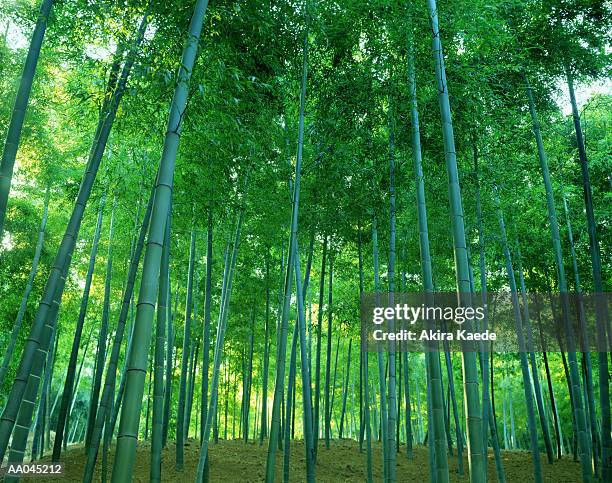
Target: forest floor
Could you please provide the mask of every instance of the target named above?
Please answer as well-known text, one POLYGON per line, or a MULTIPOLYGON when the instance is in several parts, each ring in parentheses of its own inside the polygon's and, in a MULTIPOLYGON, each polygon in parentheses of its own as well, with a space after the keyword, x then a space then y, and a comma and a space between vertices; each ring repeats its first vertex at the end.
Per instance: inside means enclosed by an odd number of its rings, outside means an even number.
MULTIPOLYGON (((239 440, 220 440, 218 444, 211 444, 209 451, 211 465, 210 482, 264 482, 267 446, 267 441, 262 447, 256 442, 245 443, 239 440)), ((320 442, 316 472, 316 481, 324 483, 349 482, 365 482, 365 452, 360 454, 357 442, 352 440, 332 441, 330 450, 325 450, 324 441, 320 442)), ((177 472, 175 465, 175 445, 169 443, 162 453, 162 482, 193 482, 199 455, 199 446, 196 440, 190 439, 185 443, 185 463, 183 472, 177 472)), ((397 482, 428 482, 428 462, 427 449, 423 446, 415 446, 413 460, 407 460, 404 445, 397 456, 397 482)), ((503 451, 502 455, 507 483, 525 483, 533 481, 531 453, 524 451, 503 451)), ((567 456, 551 465, 546 464, 545 455, 541 455, 544 481, 552 483, 576 483, 581 481, 580 465, 567 456)), ((75 447, 67 451, 62 459, 65 473, 59 478, 63 482, 81 482, 86 458, 82 447, 75 447)), ((305 462, 304 447, 302 441, 291 441, 290 480, 297 482, 305 481, 305 462)), ((146 442, 139 446, 135 465, 133 482, 149 482, 150 448, 146 442)), ((373 446, 374 481, 382 481, 381 445, 376 442, 373 446)), ((464 462, 466 476, 457 475, 457 456, 449 458, 451 482, 468 482, 467 471, 467 458, 464 462)), ((497 482, 493 454, 489 452, 489 482, 497 482)), ((282 452, 277 457, 277 481, 282 481, 282 452)), ((100 481, 100 466, 98 462, 95 481, 100 481)), ((24 482, 39 481, 43 478, 22 478, 24 482)), ((112 471, 112 451, 109 460, 109 472, 112 471)))

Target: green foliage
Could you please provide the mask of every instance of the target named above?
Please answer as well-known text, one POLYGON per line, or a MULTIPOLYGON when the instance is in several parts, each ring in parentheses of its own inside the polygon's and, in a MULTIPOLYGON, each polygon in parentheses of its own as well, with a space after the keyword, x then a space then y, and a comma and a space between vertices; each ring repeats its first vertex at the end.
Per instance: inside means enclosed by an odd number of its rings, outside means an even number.
MULTIPOLYGON (((413 35, 433 275, 436 290, 454 290, 455 276, 448 193, 426 9, 423 1, 408 10, 404 2, 311 1, 305 136, 298 235, 303 275, 311 234, 315 240, 307 303, 311 305, 314 348, 322 239, 329 235, 334 253, 334 336, 359 338, 358 226, 362 227, 366 292, 373 289, 371 220, 377 214, 382 288, 388 287, 388 110, 396 125, 397 262, 395 286, 417 291, 422 285, 410 131, 410 110, 406 68, 408 38, 413 35)), ((208 209, 214 213, 214 237, 212 274, 213 348, 223 272, 223 257, 243 196, 244 176, 250 173, 222 370, 241 374, 241 353, 248 345, 251 309, 255 312, 252 406, 262 381, 265 308, 265 255, 270 249, 271 331, 269 398, 273 394, 276 336, 282 288, 281 257, 287 258, 291 203, 290 189, 296 159, 303 11, 301 2, 221 1, 209 5, 184 119, 174 181, 170 271, 173 309, 177 291, 174 350, 180 362, 191 220, 195 218, 198 290, 193 292, 198 309, 191 334, 201 335, 204 316, 205 241, 208 209)), ((610 2, 601 0, 525 1, 445 0, 439 6, 471 265, 478 267, 478 239, 475 204, 474 147, 478 151, 486 245, 488 290, 507 290, 494 201, 496 191, 507 221, 510 244, 520 241, 528 290, 544 290, 554 271, 545 199, 520 72, 527 71, 533 84, 558 208, 564 192, 568 199, 583 290, 592 290, 588 232, 583 211, 582 183, 572 121, 562 110, 569 102, 559 94, 569 68, 583 88, 610 76, 610 2)), ((37 70, 22 137, 4 237, 0 242, 0 348, 7 343, 30 268, 46 186, 51 186, 51 201, 44 249, 16 352, 21 352, 83 173, 115 52, 123 56, 147 1, 95 2, 56 2, 37 70)), ((115 226, 110 331, 116 325, 132 244, 160 158, 168 110, 193 1, 154 2, 150 26, 123 99, 78 240, 60 310, 60 340, 51 393, 58 388, 70 351, 99 199, 104 192, 118 196, 115 226)), ((612 164, 612 92, 592 95, 581 107, 605 285, 612 285, 612 164)), ((15 0, 0 5, 0 139, 4 139, 25 53, 3 31, 8 27, 27 38, 36 17, 36 1, 15 0)), ((102 311, 109 216, 105 216, 84 334, 97 335, 102 311)), ((506 383, 496 378, 493 389, 514 396, 517 426, 526 425, 518 360, 514 355, 495 356, 494 373, 507 375, 506 383)), ((74 411, 86 413, 95 354, 89 349, 74 411)), ((411 377, 419 379, 420 400, 425 401, 425 359, 411 354, 411 377)), ((550 355, 553 384, 564 396, 567 390, 560 356, 550 355)), ((571 413, 567 397, 556 398, 564 430, 571 433, 571 413)), ((18 363, 16 357, 0 394, 7 394, 18 363)), ((351 377, 358 382, 358 350, 354 346, 351 377)), ((221 377, 219 411, 225 402, 225 378, 221 377)), ((338 367, 346 367, 347 344, 343 344, 338 367)), ((371 365, 370 381, 376 388, 378 375, 371 365)), ((459 362, 454 363, 456 381, 461 380, 459 362)), ((174 371, 174 390, 178 389, 178 363, 174 371)), ((340 404, 335 405, 332 420, 339 419, 340 404)), ((569 250, 564 251, 566 266, 571 266, 569 250)), ((170 420, 170 437, 177 424, 170 420)))

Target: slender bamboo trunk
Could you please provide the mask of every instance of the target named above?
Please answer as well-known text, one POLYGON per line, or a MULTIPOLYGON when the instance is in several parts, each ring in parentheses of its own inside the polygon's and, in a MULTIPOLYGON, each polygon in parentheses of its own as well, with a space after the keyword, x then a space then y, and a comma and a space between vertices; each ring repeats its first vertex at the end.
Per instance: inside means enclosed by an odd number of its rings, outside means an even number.
POLYGON ((213 212, 211 206, 208 210, 207 241, 206 264, 205 298, 204 303, 203 347, 202 360, 201 414, 200 431, 200 441, 203 441, 203 433, 207 418, 208 404, 208 388, 209 376, 210 354, 210 339, 211 317, 212 285, 213 247, 213 212))
MULTIPOLYGON (((280 433, 280 408, 284 385, 286 351, 289 313, 291 304, 292 281, 295 265, 295 256, 297 252, 294 245, 297 240, 298 218, 302 160, 304 136, 304 126, 307 78, 308 70, 308 7, 306 3, 306 26, 304 36, 302 73, 298 127, 298 142, 292 203, 292 210, 290 244, 288 251, 288 260, 285 281, 284 303, 283 304, 281 325, 278 338, 277 369, 272 416, 272 421, 266 465, 266 483, 272 483, 275 478, 275 461, 280 433)), ((307 474, 309 479, 314 475, 307 474)))
MULTIPOLYGON (((193 407, 195 384, 195 379, 197 374, 200 345, 199 336, 192 345, 191 353, 190 368, 188 376, 186 404, 184 423, 184 436, 185 440, 189 440, 189 432, 191 421, 191 415, 193 407)), ((194 320, 196 320, 196 312, 194 309, 194 320)), ((196 295, 198 292, 196 289, 196 295)))
POLYGON ((82 374, 82 370, 84 365, 85 360, 86 360, 90 342, 92 338, 93 332, 94 327, 92 327, 89 332, 86 343, 84 347, 76 377, 76 382, 69 401, 65 428, 63 440, 63 449, 66 450, 68 444, 69 426, 69 422, 71 418, 74 407, 76 402, 82 374))
POLYGON ((231 297, 233 279, 233 275, 236 263, 242 223, 245 207, 248 182, 248 173, 245 182, 242 205, 239 213, 233 245, 231 259, 224 274, 224 278, 223 285, 219 317, 217 325, 217 330, 213 366, 213 375, 211 383, 211 392, 209 408, 200 453, 196 475, 196 483, 202 483, 207 461, 210 433, 213 426, 213 418, 217 427, 215 432, 215 440, 218 440, 218 421, 217 414, 218 388, 220 373, 220 368, 223 355, 223 347, 229 311, 229 301, 231 297))
MULTIPOLYGON (((34 408, 33 402, 31 411, 24 411, 20 410, 15 427, 15 431, 8 456, 8 463, 15 464, 20 464, 24 461, 28 437, 30 433, 34 408)), ((58 311, 54 310, 52 315, 53 319, 51 322, 54 328, 51 334, 50 344, 52 347, 56 336, 58 311)), ((15 483, 19 481, 19 475, 10 474, 5 476, 4 481, 15 483)), ((52 349, 45 354, 43 371, 50 360, 52 349)), ((45 376, 41 374, 40 378, 43 379, 45 376)), ((41 394, 41 405, 43 399, 41 394)), ((64 272, 64 276, 68 275, 64 272)))
MULTIPOLYGON (((144 441, 149 439, 150 418, 151 404, 150 405, 151 400, 152 378, 154 370, 154 357, 150 357, 149 369, 148 372, 147 395, 147 402, 145 414, 145 420, 144 441)), ((103 469, 103 479, 106 480, 106 475, 103 469)), ((104 453, 102 457, 106 456, 104 453)))
POLYGON ((575 342, 569 316, 569 303, 560 236, 547 158, 541 134, 533 93, 527 77, 523 75, 525 84, 534 135, 536 142, 546 193, 547 208, 559 284, 559 288, 562 304, 562 314, 564 330, 568 345, 567 357, 569 364, 570 382, 573 388, 574 408, 583 480, 585 483, 592 480, 591 451, 586 422, 586 418, 580 386, 580 377, 574 343, 575 342))
MULTIPOLYGON (((462 476, 464 472, 463 463, 463 449, 464 441, 462 428, 460 422, 460 416, 458 411, 458 407, 455 389, 454 370, 453 371, 452 359, 449 350, 448 344, 445 340, 444 345, 445 349, 444 354, 449 387, 449 411, 452 406, 455 427, 455 431, 457 442, 457 456, 458 474, 462 476)), ((419 411, 419 419, 420 417, 420 409, 419 411)))
POLYGON ((227 440, 228 436, 228 414, 230 383, 229 368, 226 368, 225 375, 226 384, 225 391, 225 405, 224 418, 225 422, 224 427, 224 439, 227 440))
MULTIPOLYGON (((507 450, 511 449, 511 442, 510 435, 508 429, 508 424, 506 414, 507 414, 506 405, 506 401, 505 392, 502 392, 502 405, 503 423, 504 445, 504 449, 507 450)), ((504 375, 504 379, 502 381, 502 388, 503 388, 506 380, 504 375)))
MULTIPOLYGON (((451 219, 455 257, 457 290, 461 306, 471 306, 469 266, 466 243, 461 192, 459 181, 453 128, 442 46, 439 26, 436 0, 428 0, 428 5, 432 34, 432 48, 434 57, 441 117, 451 208, 451 219)), ((472 483, 478 483, 486 481, 486 458, 483 437, 483 429, 482 412, 480 408, 480 396, 478 388, 478 370, 475 352, 468 351, 469 347, 465 347, 462 354, 463 362, 464 396, 466 403, 467 415, 468 459, 470 470, 470 479, 472 483)))
MULTIPOLYGON (((555 401, 555 394, 553 390, 552 379, 550 373, 550 367, 548 363, 548 354, 546 351, 546 344, 542 330, 542 321, 540 311, 540 303, 537 293, 533 295, 536 309, 536 315, 538 322, 538 327, 540 334, 540 344, 542 352, 542 357, 544 361, 544 368, 546 372, 546 379, 548 386, 548 396, 550 403, 551 411, 553 416, 555 429, 555 437, 557 445, 557 459, 561 458, 563 443, 563 438, 561 435, 561 427, 557 410, 557 405, 555 401)), ((534 276, 533 271, 532 271, 530 276, 534 276)))
POLYGON ((587 227, 589 235, 591 261, 594 285, 593 286, 596 293, 596 319, 597 329, 599 376, 598 384, 601 415, 601 447, 602 477, 603 481, 612 479, 612 441, 609 429, 611 425, 610 396, 610 382, 606 346, 606 327, 608 338, 608 350, 612 350, 612 330, 609 330, 609 313, 604 299, 601 295, 604 291, 602 276, 600 248, 597 234, 588 168, 588 162, 579 113, 574 91, 573 78, 570 67, 566 66, 566 74, 569 91, 580 162, 587 221, 587 227))
POLYGON ((239 424, 238 433, 238 437, 242 439, 245 408, 246 382, 245 358, 244 354, 244 350, 242 350, 241 355, 242 382, 242 397, 241 402, 239 424))
POLYGON ((431 390, 431 375, 427 369, 426 371, 426 391, 428 424, 425 438, 428 449, 428 458, 430 479, 431 483, 438 483, 436 467, 436 456, 435 439, 432 429, 432 425, 428 422, 433 421, 432 395, 431 390))
POLYGON ((74 428, 68 438, 69 443, 74 443, 75 441, 75 434, 76 436, 78 429, 79 431, 80 416, 81 416, 80 414, 75 425, 74 424, 74 428))
POLYGON ((409 364, 408 353, 404 352, 402 355, 403 357, 404 371, 403 375, 404 381, 405 413, 406 443, 406 453, 409 460, 413 460, 413 442, 412 417, 412 413, 410 393, 409 372, 409 364))
MULTIPOLYGON (((391 97, 389 103, 388 121, 389 129, 389 182, 390 226, 389 249, 388 278, 388 301, 390 307, 394 307, 396 240, 396 213, 395 190, 395 156, 394 123, 391 97)), ((395 429, 397 418, 396 370, 395 357, 395 341, 391 340, 388 345, 388 392, 387 447, 388 451, 385 456, 385 463, 388 467, 388 482, 396 482, 396 452, 397 442, 395 438, 395 429)), ((395 328, 395 322, 392 318, 389 322, 389 332, 393 332, 395 328)))
POLYGON ((186 299, 183 342, 181 360, 181 372, 179 385, 178 404, 176 423, 176 466, 178 471, 182 471, 184 463, 184 449, 185 429, 184 425, 185 417, 187 375, 190 357, 191 332, 193 301, 193 288, 195 260, 196 241, 195 222, 193 222, 190 239, 189 262, 186 295, 186 299))
POLYGON ((341 413, 339 429, 339 439, 343 439, 344 420, 346 409, 348 393, 349 386, 350 370, 351 355, 352 343, 352 339, 349 339, 349 345, 347 357, 347 361, 346 376, 345 380, 343 384, 343 396, 341 413))
POLYGON ((205 13, 208 5, 208 0, 197 0, 189 27, 188 38, 184 48, 173 98, 171 105, 162 158, 160 162, 158 179, 143 267, 143 282, 141 286, 134 330, 134 340, 128 358, 128 365, 126 371, 126 387, 117 442, 116 457, 113 469, 113 483, 130 482, 132 476, 138 429, 138 411, 142 401, 147 358, 150 343, 155 303, 158 289, 158 280, 166 222, 171 206, 171 197, 175 162, 178 149, 181 125, 188 98, 189 82, 194 65, 205 13))
MULTIPOLYGON (((172 401, 172 377, 174 366, 173 362, 175 333, 173 316, 177 309, 178 299, 178 285, 175 291, 174 312, 171 307, 171 303, 168 303, 167 328, 166 363, 164 383, 164 399, 163 416, 162 439, 162 447, 166 447, 168 435, 170 416, 172 401)), ((171 231, 171 212, 168 216, 164 243, 168 245, 168 252, 171 252, 171 244, 169 239, 171 231)), ((168 274, 168 302, 172 299, 170 279, 170 274, 168 274)), ((170 270, 168 265, 168 271, 170 270)))
POLYGON ((236 402, 235 404, 236 392, 236 388, 237 382, 235 377, 234 381, 232 393, 232 439, 235 439, 235 425, 236 419, 235 414, 236 402))
POLYGON ((43 455, 45 450, 51 449, 51 435, 50 420, 54 410, 60 394, 59 387, 52 407, 51 404, 51 396, 53 389, 53 381, 55 373, 56 364, 59 341, 59 335, 55 339, 55 347, 53 355, 53 362, 50 367, 49 382, 44 393, 46 398, 45 411, 43 415, 43 430, 41 448, 41 458, 43 455))
POLYGON ((321 357, 322 335, 322 328, 324 303, 325 274, 327 263, 327 254, 328 238, 326 235, 323 240, 322 254, 321 271, 319 289, 317 328, 317 337, 315 363, 315 383, 314 406, 314 439, 315 460, 317 453, 319 436, 320 404, 321 357))
POLYGON ((31 461, 43 456, 45 445, 45 435, 46 413, 49 403, 49 387, 51 383, 53 368, 56 358, 58 348, 59 334, 54 334, 54 350, 48 352, 45 364, 45 368, 43 384, 41 391, 41 397, 38 409, 32 448, 31 455, 31 461))
POLYGON ((111 215, 109 233, 106 272, 102 318, 99 331, 96 361, 96 370, 93 383, 92 396, 90 400, 86 434, 86 449, 89 445, 95 423, 99 399, 102 377, 105 365, 106 355, 106 347, 108 334, 110 311, 110 296, 113 261, 113 253, 112 248, 114 229, 114 221, 117 201, 115 196, 111 215))
POLYGON ((551 411, 553 415, 554 421, 556 438, 557 446, 557 458, 560 459, 562 454, 562 450, 563 442, 561 435, 561 429, 560 422, 558 414, 556 407, 556 403, 552 384, 552 380, 548 360, 548 356, 546 351, 543 352, 543 357, 547 379, 549 396, 551 407, 551 411))
MULTIPOLYGON (((496 467, 497 477, 500 483, 505 483, 505 474, 501 457, 494 408, 490 395, 489 388, 493 391, 493 377, 492 366, 493 348, 491 342, 487 351, 484 346, 481 350, 481 366, 483 385, 482 392, 484 432, 483 437, 486 451, 488 452, 488 440, 486 428, 488 427, 491 437, 496 467), (491 354, 491 366, 489 362, 488 354, 490 350, 491 354)), ((478 162, 479 155, 476 140, 473 141, 474 159, 474 164, 476 180, 476 203, 477 219, 479 238, 479 264, 481 292, 482 297, 481 302, 484 309, 484 316, 481 328, 483 332, 487 330, 489 313, 488 306, 488 290, 486 272, 485 253, 485 239, 484 226, 481 202, 480 181, 478 162)))
POLYGON ((18 91, 13 108, 0 164, 0 239, 2 239, 4 225, 14 166, 17 154, 29 99, 40 53, 48 21, 54 1, 50 0, 42 0, 35 28, 31 38, 28 53, 26 58, 18 91))
MULTIPOLYGON (((8 345, 5 350, 2 364, 0 367, 0 387, 2 387, 8 370, 21 328, 24 316, 26 312, 28 299, 31 292, 37 271, 44 242, 45 231, 48 215, 48 208, 50 196, 50 188, 47 187, 44 200, 42 217, 38 232, 38 237, 31 269, 29 274, 16 318, 13 327, 8 345)), ((0 230, 0 238, 1 236, 1 228, 0 230)))
POLYGON ((530 450, 532 454, 534 477, 536 483, 542 483, 542 474, 535 417, 533 403, 532 388, 531 381, 529 377, 529 370, 527 356, 527 348, 525 342, 522 324, 516 284, 510 251, 508 245, 505 224, 501 208, 498 208, 498 220, 501 234, 507 274, 509 282, 516 327, 517 338, 519 346, 519 353, 525 398, 527 409, 527 424, 530 437, 530 450))
POLYGON ((331 398, 329 411, 330 431, 330 438, 334 437, 333 436, 331 430, 331 423, 333 416, 334 410, 333 412, 335 398, 337 377, 338 362, 340 339, 340 334, 338 334, 335 354, 335 358, 333 375, 331 387, 330 386, 331 398))
POLYGON ((397 391, 396 400, 397 398, 396 427, 396 452, 399 453, 400 449, 401 441, 402 441, 400 432, 401 422, 401 412, 402 390, 402 359, 401 354, 397 357, 396 371, 397 391))
POLYGON ((288 483, 290 474, 289 470, 290 456, 291 417, 292 411, 293 395, 295 390, 296 370, 296 354, 297 340, 299 336, 298 321, 296 320, 292 341, 290 356, 289 370, 286 402, 284 435, 283 458, 283 482, 288 483))
MULTIPOLYGON (((364 408, 363 414, 365 430, 366 446, 366 469, 367 483, 373 483, 372 452, 372 435, 370 417, 369 377, 368 356, 368 350, 363 350, 364 346, 367 342, 365 339, 365 334, 361 333, 361 356, 363 360, 363 378, 360 383, 363 386, 364 408)), ((358 252, 359 274, 359 281, 360 299, 364 292, 363 256, 362 253, 362 238, 361 223, 358 226, 358 252)), ((315 437, 319 437, 315 431, 315 437)))
MULTIPOLYGON (((104 386, 90 443, 83 478, 83 483, 90 483, 93 478, 93 474, 102 435, 103 427, 108 426, 107 435, 112 435, 114 427, 114 422, 109 423, 109 419, 112 415, 117 369, 124 333, 132 298, 139 264, 151 215, 155 192, 153 188, 150 195, 129 267, 119 316, 115 331, 115 336, 111 350, 104 386)), ((128 340, 128 349, 131 342, 128 340)))
POLYGON ((259 441, 260 446, 263 445, 263 441, 267 434, 267 406, 268 384, 269 362, 269 353, 270 345, 269 341, 270 335, 270 289, 269 280, 270 276, 269 269, 270 249, 268 245, 266 252, 265 265, 265 290, 266 294, 265 311, 265 325, 264 346, 262 392, 261 419, 260 423, 261 427, 259 441))
MULTIPOLYGON (((419 119, 417 99, 416 76, 414 61, 414 49, 412 38, 409 43, 408 60, 408 81, 411 99, 412 147, 414 162, 414 169, 417 186, 417 211, 419 231, 419 243, 421 259, 421 268, 424 283, 423 288, 427 294, 434 292, 432 263, 430 249, 422 160, 419 119)), ((427 426, 432 429, 434 443, 432 447, 435 453, 435 480, 439 483, 445 483, 449 481, 448 463, 446 452, 446 436, 444 424, 444 395, 442 383, 439 353, 435 344, 427 348, 426 359, 426 369, 429 375, 429 382, 431 394, 431 424, 427 426)), ((407 426, 409 426, 409 395, 408 358, 405 354, 405 375, 407 426)), ((428 294, 426 303, 430 305, 433 301, 428 294)), ((409 445, 410 459, 412 455, 412 441, 409 445)), ((412 432, 410 427, 408 439, 412 440, 412 432)))
POLYGON ((67 373, 66 381, 64 387, 56 429, 55 439, 53 453, 53 461, 59 461, 64 437, 64 432, 68 425, 69 416, 68 409, 72 398, 74 381, 79 348, 81 340, 81 336, 87 310, 92 279, 101 231, 103 214, 106 198, 104 193, 99 204, 97 221, 93 237, 92 247, 90 254, 88 270, 85 280, 85 284, 81 301, 79 317, 77 321, 67 373))
MULTIPOLYGON (((168 217, 165 230, 161 264, 155 335, 155 343, 154 356, 155 364, 154 373, 153 406, 153 417, 151 451, 150 481, 156 483, 161 481, 161 452, 163 444, 163 421, 164 399, 164 342, 166 338, 166 329, 168 312, 169 290, 170 285, 169 274, 170 248, 170 221, 168 217)), ((170 340, 168 335, 168 345, 170 340)))
POLYGON ((300 356, 302 387, 302 401, 303 429, 305 445, 306 470, 307 476, 306 480, 310 483, 315 483, 315 460, 312 403, 311 387, 310 364, 307 348, 304 297, 300 268, 300 263, 297 239, 297 232, 294 232, 295 262, 296 288, 296 294, 298 309, 298 320, 300 347, 300 356))
MULTIPOLYGON (((278 295, 278 306, 276 326, 276 356, 275 360, 279 361, 280 344, 280 340, 282 333, 282 315, 284 299, 285 279, 286 274, 285 263, 285 240, 282 240, 281 245, 280 270, 280 279, 278 295)), ((281 388, 281 402, 279 427, 278 438, 278 449, 282 450, 283 444, 283 437, 284 407, 284 382, 281 388)), ((273 403, 272 412, 271 416, 274 416, 274 400, 273 403)))
POLYGON ((592 372, 592 366, 589 341, 587 330, 587 323, 580 278, 575 248, 574 244, 573 233, 567 201, 565 196, 563 196, 564 211, 566 219, 567 230, 573 269, 576 295, 578 300, 578 306, 580 326, 580 334, 582 350, 582 359, 584 367, 583 373, 584 377, 587 406, 590 426, 593 463, 595 474, 598 475, 598 455, 596 450, 599 446, 599 431, 597 425, 597 420, 594 403, 594 396, 592 372))
MULTIPOLYGON (((193 343, 191 343, 189 368, 187 382, 186 400, 184 422, 184 439, 189 440, 189 432, 191 421, 191 415, 193 407, 195 386, 195 381, 198 365, 200 346, 200 336, 198 335, 193 343)), ((194 274, 195 280, 193 303, 193 312, 192 319, 197 326, 198 314, 199 277, 198 269, 196 269, 194 274)), ((195 258, 199 261, 199 255, 197 249, 196 250, 195 258)))
POLYGON ((529 309, 529 303, 526 290, 523 272, 521 252, 517 242, 517 268, 519 275, 521 298, 523 305, 523 321, 527 337, 527 346, 528 354, 531 370, 533 384, 541 427, 547 455, 548 463, 552 464, 554 459, 552 446, 544 406, 537 365, 534 351, 533 332, 529 309))
POLYGON ((330 448, 331 428, 331 416, 330 389, 333 396, 333 387, 331 386, 331 368, 332 346, 332 331, 333 289, 333 256, 330 252, 329 259, 329 278, 327 316, 328 321, 327 330, 326 355, 326 366, 325 377, 324 398, 325 406, 324 411, 325 445, 328 450, 330 448))
MULTIPOLYGON (((382 440, 383 462, 387 451, 388 451, 386 434, 387 430, 387 406, 386 391, 385 368, 383 351, 380 346, 377 355, 377 362, 379 389, 380 405, 380 440, 382 440)), ((372 221, 373 267, 374 265, 374 291, 378 299, 379 285, 379 272, 378 249, 377 220, 375 215, 372 221)), ((383 468, 384 480, 387 481, 388 477, 388 466, 384 463, 383 468)))
POLYGON ((251 327, 249 337, 249 355, 247 364, 246 379, 246 389, 244 398, 245 402, 244 427, 244 439, 245 443, 248 442, 249 432, 250 405, 251 397, 252 378, 253 366, 254 336, 255 310, 253 308, 251 316, 251 327))
POLYGON ((259 398, 259 393, 256 388, 255 391, 255 396, 256 398, 255 403, 255 407, 253 425, 253 435, 255 436, 257 435, 258 421, 260 407, 259 406, 260 403, 259 398))

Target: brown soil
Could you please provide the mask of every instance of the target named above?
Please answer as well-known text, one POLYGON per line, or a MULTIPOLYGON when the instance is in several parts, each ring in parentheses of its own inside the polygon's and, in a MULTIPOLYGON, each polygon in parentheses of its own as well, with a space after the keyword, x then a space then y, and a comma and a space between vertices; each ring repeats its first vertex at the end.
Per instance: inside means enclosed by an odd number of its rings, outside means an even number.
MULTIPOLYGON (((264 482, 267 441, 260 447, 258 443, 230 440, 211 445, 209 450, 211 466, 210 482, 264 482)), ((333 441, 329 450, 320 442, 316 472, 316 480, 323 483, 365 482, 365 453, 359 453, 358 443, 352 440, 333 441)), ((198 441, 189 439, 185 446, 185 467, 183 472, 177 472, 175 465, 175 448, 172 443, 162 453, 162 481, 175 482, 193 482, 199 455, 198 441)), ((428 482, 428 467, 427 448, 416 446, 413 460, 408 460, 403 446, 397 457, 397 482, 428 482)), ((504 451, 502 455, 507 483, 525 483, 534 481, 530 453, 523 451, 504 451)), ((543 457, 542 462, 545 483, 576 483, 581 481, 580 466, 567 456, 549 466, 543 457)), ((81 482, 85 461, 84 448, 77 447, 68 451, 63 458, 64 471, 61 482, 81 482)), ((291 442, 290 480, 297 482, 305 481, 305 459, 303 443, 299 441, 291 442)), ((143 443, 139 447, 135 464, 133 482, 149 482, 150 448, 148 444, 143 443)), ((382 481, 381 444, 375 443, 373 447, 374 481, 382 481)), ((456 456, 449 459, 452 482, 469 482, 469 477, 456 475, 457 461, 456 456)), ((497 482, 493 456, 489 453, 489 482, 497 482)), ((277 456, 277 481, 282 481, 282 453, 277 456)), ((95 481, 100 481, 100 462, 98 462, 95 481)), ((42 478, 23 478, 23 482, 38 481, 42 478)), ((109 459, 109 471, 112 471, 112 454, 109 459)), ((466 475, 468 465, 465 459, 466 475)))

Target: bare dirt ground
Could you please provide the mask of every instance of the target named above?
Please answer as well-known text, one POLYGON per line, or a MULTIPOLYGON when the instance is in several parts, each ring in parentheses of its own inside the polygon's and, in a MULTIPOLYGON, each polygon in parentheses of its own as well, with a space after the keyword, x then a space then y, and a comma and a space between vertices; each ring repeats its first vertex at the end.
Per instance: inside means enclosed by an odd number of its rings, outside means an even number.
MULTIPOLYGON (((239 440, 221 441, 217 444, 210 444, 210 482, 264 482, 267 448, 267 440, 262 447, 256 442, 245 443, 239 440)), ((358 443, 352 440, 332 441, 330 449, 326 449, 323 440, 319 446, 316 476, 318 482, 326 483, 349 482, 364 482, 366 478, 365 452, 360 454, 358 443)), ((175 446, 171 443, 162 451, 162 482, 193 482, 199 455, 199 444, 191 438, 185 445, 185 466, 182 472, 177 471, 175 465, 175 446)), ((408 460, 405 447, 401 447, 397 459, 397 482, 429 482, 427 448, 418 445, 414 450, 414 459, 408 460)), ((504 451, 502 454, 507 483, 526 483, 533 482, 531 454, 524 451, 504 451)), ((542 456, 542 465, 545 483, 577 483, 581 481, 580 465, 567 456, 550 466, 542 456)), ((57 478, 63 482, 81 482, 85 461, 84 448, 75 446, 63 456, 64 474, 57 478)), ((304 447, 302 441, 291 441, 290 481, 305 482, 305 460, 304 447)), ((133 482, 149 482, 150 446, 143 442, 138 449, 133 482)), ((381 446, 376 442, 373 446, 374 481, 383 481, 382 469, 381 446)), ((464 462, 466 473, 463 477, 457 474, 457 456, 449 458, 451 482, 469 482, 467 458, 464 462)), ((489 482, 497 482, 493 455, 489 452, 489 482)), ((277 481, 282 481, 282 452, 277 457, 277 481)), ((22 478, 26 482, 50 480, 54 477, 22 478)), ((96 471, 96 482, 101 480, 99 461, 96 471)), ((113 458, 112 449, 109 459, 109 481, 113 458)))

